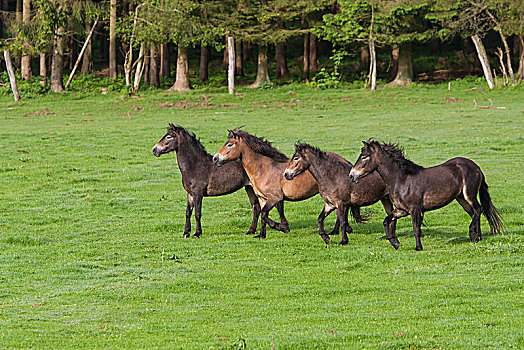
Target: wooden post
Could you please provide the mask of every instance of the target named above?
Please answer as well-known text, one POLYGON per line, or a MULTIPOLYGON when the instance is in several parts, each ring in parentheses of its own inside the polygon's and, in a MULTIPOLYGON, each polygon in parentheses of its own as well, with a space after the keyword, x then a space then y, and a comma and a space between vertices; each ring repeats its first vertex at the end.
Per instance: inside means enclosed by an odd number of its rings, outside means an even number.
POLYGON ((15 74, 13 69, 9 50, 4 50, 4 55, 6 63, 6 67, 7 69, 10 82, 14 97, 15 101, 19 101, 20 97, 17 86, 15 74))
POLYGON ((235 65, 235 53, 234 38, 232 37, 228 37, 228 54, 229 60, 228 58, 229 63, 228 68, 228 88, 229 94, 234 94, 234 87, 235 65))
POLYGON ((80 53, 79 54, 75 64, 73 70, 72 70, 67 82, 66 81, 65 89, 67 89, 72 80, 73 77, 85 51, 92 36, 98 22, 98 18, 97 18, 94 23, 90 31, 82 48, 80 53))

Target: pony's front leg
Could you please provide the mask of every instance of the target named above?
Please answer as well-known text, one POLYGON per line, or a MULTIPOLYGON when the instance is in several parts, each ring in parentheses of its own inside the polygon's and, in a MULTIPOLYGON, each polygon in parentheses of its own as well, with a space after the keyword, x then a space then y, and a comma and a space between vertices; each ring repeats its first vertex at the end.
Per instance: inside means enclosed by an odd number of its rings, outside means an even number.
POLYGON ((195 213, 196 229, 195 234, 191 237, 194 238, 198 238, 200 237, 202 233, 201 222, 201 213, 203 196, 202 195, 198 195, 195 199, 195 213))
POLYGON ((422 233, 421 229, 422 221, 422 213, 420 208, 413 208, 411 211, 412 222, 413 226, 414 235, 416 240, 416 246, 415 250, 420 251, 424 250, 423 249, 421 242, 422 233))
POLYGON ((289 233, 290 231, 288 222, 284 214, 284 202, 285 201, 281 200, 275 206, 279 214, 280 219, 282 228, 282 231, 285 233, 289 233))
POLYGON ((245 187, 246 192, 250 201, 252 208, 253 217, 251 225, 246 235, 254 234, 256 231, 261 209, 259 201, 252 187, 248 185, 248 186, 245 187))
POLYGON ((190 237, 191 229, 191 217, 194 206, 194 199, 188 192, 187 194, 187 198, 186 215, 186 219, 184 231, 183 238, 188 238, 190 237))
MULTIPOLYGON (((326 244, 328 244, 330 240, 329 235, 326 234, 324 227, 324 221, 327 216, 335 209, 335 207, 327 204, 326 202, 322 211, 319 215, 318 218, 319 234, 322 238, 326 244)), ((338 218, 337 221, 336 226, 337 234, 338 232, 338 218)))
POLYGON ((341 227, 342 235, 342 239, 339 245, 347 245, 348 243, 348 238, 347 234, 352 232, 352 229, 348 222, 348 219, 349 205, 345 204, 340 204, 342 205, 339 205, 336 212, 337 212, 337 220, 339 220, 341 227))
POLYGON ((385 217, 383 224, 385 229, 386 237, 390 242, 395 249, 398 249, 400 244, 395 234, 396 228, 396 222, 398 218, 404 217, 409 214, 398 209, 394 209, 390 214, 385 217))
POLYGON ((274 200, 268 200, 264 205, 261 210, 261 227, 260 234, 254 237, 255 238, 266 238, 266 224, 269 224, 270 227, 274 229, 280 230, 282 231, 281 227, 279 226, 282 226, 271 219, 270 219, 268 215, 270 210, 275 206, 278 201, 274 200))

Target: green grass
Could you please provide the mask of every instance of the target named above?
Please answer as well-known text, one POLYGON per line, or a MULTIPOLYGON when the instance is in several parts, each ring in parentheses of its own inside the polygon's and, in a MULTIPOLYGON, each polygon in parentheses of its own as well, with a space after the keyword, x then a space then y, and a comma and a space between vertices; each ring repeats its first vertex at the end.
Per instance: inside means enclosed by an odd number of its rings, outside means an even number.
POLYGON ((192 92, 184 95, 146 92, 139 97, 71 93, 38 97, 15 104, 6 96, 0 97, 0 306, 0 348, 130 348, 231 349, 235 348, 262 349, 285 349, 407 348, 424 349, 523 348, 524 176, 524 90, 470 90, 473 85, 457 82, 449 92, 446 86, 417 86, 405 89, 315 91, 297 84, 266 91, 239 90, 240 96, 228 96, 224 89, 192 92), (203 199, 203 238, 196 240, 182 239, 185 210, 185 195, 174 153, 155 158, 150 149, 164 133, 168 122, 179 124, 195 132, 212 155, 226 141, 227 129, 245 125, 245 130, 271 140, 281 150, 291 156, 294 142, 302 140, 355 161, 363 141, 371 137, 403 144, 410 159, 427 167, 457 156, 469 157, 479 164, 486 176, 493 201, 504 217, 507 231, 504 235, 490 235, 486 219, 482 219, 484 241, 470 244, 467 232, 470 219, 457 203, 426 214, 422 252, 415 252, 410 218, 401 219, 397 228, 402 247, 396 252, 385 238, 382 225, 384 214, 379 204, 362 209, 373 218, 365 225, 354 224, 348 247, 326 246, 318 235, 316 219, 323 205, 319 196, 303 202, 285 204, 291 228, 289 235, 269 230, 266 241, 245 237, 251 218, 248 199, 243 191, 224 197, 203 199), (489 106, 488 98, 506 110, 473 109, 472 99, 489 106))

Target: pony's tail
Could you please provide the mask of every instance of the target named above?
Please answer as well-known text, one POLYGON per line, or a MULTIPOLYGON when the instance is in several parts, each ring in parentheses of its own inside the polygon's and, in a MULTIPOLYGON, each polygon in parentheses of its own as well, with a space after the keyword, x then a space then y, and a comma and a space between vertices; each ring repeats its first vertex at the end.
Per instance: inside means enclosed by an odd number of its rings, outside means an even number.
POLYGON ((480 187, 479 194, 480 200, 484 216, 485 216, 489 224, 490 228, 492 234, 499 234, 504 232, 505 230, 500 213, 493 204, 490 195, 488 191, 488 186, 483 175, 482 182, 480 187))
POLYGON ((350 207, 351 215, 356 222, 358 223, 362 223, 367 221, 368 219, 369 221, 369 215, 361 215, 360 212, 360 207, 354 207, 352 206, 350 207))

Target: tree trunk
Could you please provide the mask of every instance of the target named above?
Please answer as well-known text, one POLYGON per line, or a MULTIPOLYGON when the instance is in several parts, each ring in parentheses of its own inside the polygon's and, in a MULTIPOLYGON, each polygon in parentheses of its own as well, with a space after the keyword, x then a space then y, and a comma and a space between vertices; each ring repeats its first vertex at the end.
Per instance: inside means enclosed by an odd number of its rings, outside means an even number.
POLYGON ((268 49, 267 44, 259 44, 258 62, 257 69, 257 76, 255 82, 248 87, 253 88, 258 88, 261 84, 266 82, 270 82, 268 71, 267 58, 267 51, 268 49))
POLYGON ((143 78, 145 86, 146 85, 150 84, 150 58, 151 60, 150 51, 150 44, 149 41, 146 45, 146 48, 144 54, 144 73, 143 78))
POLYGON ((403 87, 407 86, 411 83, 413 78, 412 55, 412 49, 411 42, 407 42, 399 45, 399 49, 398 64, 397 73, 393 81, 387 84, 390 87, 400 86, 403 87))
POLYGON ((243 70, 242 53, 242 41, 240 40, 236 40, 235 45, 235 76, 244 76, 243 70))
POLYGON ((519 66, 517 74, 518 76, 518 84, 522 84, 521 83, 524 77, 524 38, 519 33, 518 37, 520 44, 520 50, 519 48, 520 53, 519 66))
POLYGON ((250 60, 250 46, 249 42, 245 41, 244 40, 242 47, 242 61, 244 62, 248 62, 246 61, 250 60))
POLYGON ((485 78, 487 82, 490 89, 494 89, 494 83, 493 78, 490 67, 489 61, 482 41, 478 35, 472 35, 471 38, 476 48, 478 57, 482 66, 485 78))
MULTIPOLYGON (((92 40, 89 40, 85 49, 82 59, 82 63, 81 72, 85 75, 90 73, 92 69, 92 40)), ((86 32, 91 33, 92 28, 92 24, 88 22, 85 25, 86 32)))
POLYGON ((180 92, 185 91, 189 91, 191 88, 189 78, 188 61, 187 48, 179 44, 178 49, 177 65, 176 74, 176 80, 174 84, 167 92, 179 91, 180 92))
POLYGON ((487 11, 487 13, 492 20, 495 25, 505 49, 504 53, 506 58, 506 67, 513 87, 515 84, 515 79, 513 70, 512 66, 510 50, 505 36, 503 33, 501 23, 497 20, 495 16, 492 15, 490 11, 487 11))
POLYGON ((209 53, 209 49, 207 46, 203 45, 201 46, 200 55, 200 65, 199 78, 201 82, 206 82, 208 79, 208 67, 209 53))
POLYGON ((307 81, 309 78, 309 46, 310 42, 309 37, 309 33, 305 33, 307 34, 304 34, 303 55, 303 80, 307 81))
POLYGON ((14 98, 15 101, 19 101, 20 97, 17 86, 15 74, 12 65, 9 50, 4 50, 4 56, 6 63, 6 67, 8 74, 14 98))
POLYGON ((234 39, 233 37, 229 37, 227 38, 228 44, 228 57, 229 61, 228 68, 228 90, 229 94, 234 94, 234 88, 235 66, 235 46, 234 39))
POLYGON ((51 68, 50 83, 50 89, 54 92, 60 92, 64 91, 63 81, 64 59, 63 61, 64 49, 64 38, 65 30, 63 27, 59 27, 55 35, 51 68))
POLYGON ((276 45, 276 52, 275 56, 276 64, 276 68, 275 70, 277 77, 285 77, 289 76, 289 71, 287 66, 286 53, 286 46, 284 42, 278 42, 276 45))
POLYGON ((146 47, 146 43, 142 42, 140 46, 139 55, 135 72, 134 82, 133 85, 133 90, 132 88, 133 93, 137 93, 139 89, 140 83, 144 70, 145 63, 146 47))
POLYGON ((374 91, 376 90, 376 52, 375 48, 374 39, 372 35, 370 33, 369 44, 369 49, 370 57, 369 61, 370 65, 369 80, 369 85, 371 90, 374 91))
POLYGON ((109 63, 110 79, 117 79, 117 53, 116 32, 117 10, 117 0, 110 0, 110 22, 109 45, 109 63))
POLYGON ((40 67, 39 71, 40 79, 40 83, 42 86, 46 86, 47 84, 47 66, 46 57, 45 53, 41 53, 40 56, 40 63, 39 67, 40 67))
POLYGON ((362 46, 360 52, 360 60, 359 69, 362 70, 369 66, 370 64, 370 46, 362 46))
MULTIPOLYGON (((24 39, 23 46, 23 50, 21 62, 21 76, 23 80, 28 80, 32 78, 31 61, 31 56, 27 53, 30 49, 29 43, 27 39, 24 39)), ((23 0, 23 9, 22 20, 24 25, 28 25, 30 23, 31 15, 31 5, 30 0, 23 0)))
POLYGON ((170 62, 168 45, 166 44, 161 44, 160 49, 160 76, 163 77, 169 77, 170 75, 170 62))
POLYGON ((398 44, 394 44, 392 45, 391 56, 391 76, 390 74, 391 79, 394 79, 396 77, 398 69, 399 51, 399 46, 398 44))
MULTIPOLYGON (((21 0, 16 0, 16 7, 15 20, 17 24, 18 24, 22 23, 23 19, 23 1, 21 0)), ((20 68, 21 66, 21 57, 17 55, 14 59, 14 64, 16 68, 20 68)))
POLYGON ((316 71, 317 69, 317 36, 312 33, 310 33, 309 38, 310 36, 309 49, 309 71, 316 71))
POLYGON ((150 81, 150 85, 155 87, 159 87, 159 52, 158 45, 152 45, 150 51, 150 81))

